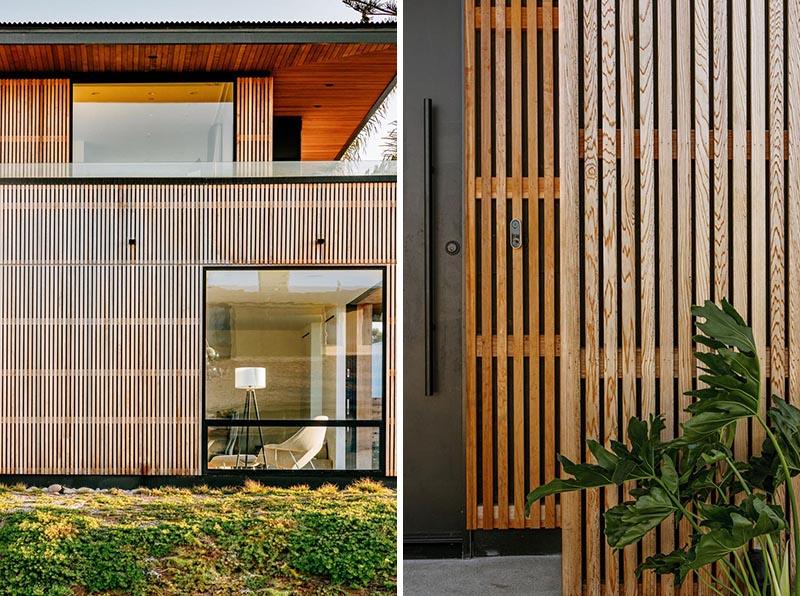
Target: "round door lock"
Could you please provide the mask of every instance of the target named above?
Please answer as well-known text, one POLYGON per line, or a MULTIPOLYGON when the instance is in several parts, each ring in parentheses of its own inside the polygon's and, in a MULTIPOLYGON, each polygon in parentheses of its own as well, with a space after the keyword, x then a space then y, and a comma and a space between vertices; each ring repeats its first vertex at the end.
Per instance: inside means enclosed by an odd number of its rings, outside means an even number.
POLYGON ((448 241, 445 246, 446 252, 450 255, 457 255, 460 251, 460 246, 458 242, 454 241, 448 241))

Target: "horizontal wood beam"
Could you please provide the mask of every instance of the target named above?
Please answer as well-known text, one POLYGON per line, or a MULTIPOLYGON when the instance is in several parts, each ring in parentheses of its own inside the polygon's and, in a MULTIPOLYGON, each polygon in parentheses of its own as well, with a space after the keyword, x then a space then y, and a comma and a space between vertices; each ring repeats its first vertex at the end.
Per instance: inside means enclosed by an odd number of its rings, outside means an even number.
MULTIPOLYGON (((585 129, 581 129, 578 136, 579 150, 579 158, 584 159, 586 150, 585 129)), ((637 159, 641 157, 640 146, 640 129, 635 129, 634 134, 634 154, 637 159)), ((659 131, 654 129, 653 146, 654 159, 659 159, 659 131)), ((676 161, 678 143, 677 130, 672 130, 672 159, 676 161)), ((732 161, 734 148, 733 139, 733 131, 728 131, 728 159, 732 161)), ((747 160, 751 160, 751 143, 752 135, 749 129, 746 133, 746 152, 747 160)), ((689 140, 691 159, 695 159, 695 133, 692 129, 689 140)), ((769 160, 770 142, 770 131, 765 131, 765 161, 769 160)), ((709 131, 709 149, 712 159, 714 154, 715 138, 714 131, 709 131)), ((617 129, 616 135, 617 157, 621 157, 622 144, 620 130, 617 129)), ((601 129, 598 133, 598 145, 596 153, 601 159, 603 148, 603 138, 601 129)), ((788 131, 784 131, 784 160, 788 159, 789 148, 788 131)))
MULTIPOLYGON (((544 29, 544 25, 543 8, 537 7, 537 29, 540 30, 544 29)), ((552 29, 557 30, 559 26, 559 9, 555 6, 552 10, 553 14, 552 18, 553 22, 552 29)), ((506 29, 511 29, 513 24, 511 8, 506 8, 506 13, 505 17, 506 25, 506 29)), ((527 6, 521 9, 521 27, 523 30, 527 29, 527 6)), ((475 10, 475 28, 480 31, 482 24, 479 9, 475 10)), ((491 28, 496 30, 496 9, 493 8, 491 18, 491 28)))
MULTIPOLYGON (((507 354, 510 359, 516 355, 514 335, 507 335, 507 354)), ((636 357, 636 378, 642 378, 642 350, 637 348, 636 357)), ((483 347, 483 337, 479 334, 476 338, 477 358, 483 358, 485 351, 483 347)), ((654 359, 655 378, 660 378, 660 350, 656 348, 654 359)), ((530 344, 531 336, 525 335, 523 341, 523 356, 530 357, 530 344)), ((555 336, 555 344, 554 357, 561 357, 561 336, 555 336)), ((545 355, 545 336, 538 336, 539 345, 539 354, 542 359, 545 355)), ((581 348, 581 377, 586 378, 585 364, 586 360, 585 350, 581 348)), ((678 377, 678 350, 675 348, 673 356, 674 367, 673 376, 678 377)), ((622 352, 621 347, 618 351, 618 377, 622 377, 622 352)), ((497 345, 497 336, 492 336, 492 357, 497 357, 498 352, 497 345)), ((767 347, 763 361, 768 364, 771 360, 771 348, 767 347)), ((600 349, 597 360, 599 365, 604 359, 604 350, 600 349)), ((788 361, 788 351, 784 350, 784 361, 788 361)), ((771 373, 768 366, 764 370, 767 376, 771 373)), ((693 375, 696 375, 696 368, 693 367, 693 375)))
MULTIPOLYGON (((560 504, 555 504, 555 523, 547 526, 545 503, 541 502, 537 505, 532 506, 531 511, 534 512, 538 511, 540 516, 539 523, 533 523, 530 514, 526 519, 526 527, 545 528, 557 528, 561 527, 561 511, 560 504)), ((484 505, 477 505, 477 514, 479 522, 482 524, 485 510, 484 505)), ((513 503, 509 503, 509 521, 515 519, 515 508, 513 503)), ((493 505, 493 511, 494 519, 497 520, 499 516, 499 509, 498 505, 493 505)), ((510 528, 516 527, 510 524, 509 525, 510 528)))
MULTIPOLYGON (((530 198, 530 180, 527 176, 521 179, 522 187, 522 199, 530 198)), ((475 180, 475 199, 482 199, 482 178, 478 176, 475 180)), ((539 199, 544 199, 545 178, 539 176, 538 181, 537 195, 539 199)), ((512 194, 514 179, 510 177, 506 179, 506 198, 510 199, 515 197, 512 194)), ((555 177, 553 181, 554 198, 559 198, 560 194, 560 178, 555 177)), ((496 198, 497 192, 498 178, 493 177, 491 182, 492 186, 492 199, 496 198)))

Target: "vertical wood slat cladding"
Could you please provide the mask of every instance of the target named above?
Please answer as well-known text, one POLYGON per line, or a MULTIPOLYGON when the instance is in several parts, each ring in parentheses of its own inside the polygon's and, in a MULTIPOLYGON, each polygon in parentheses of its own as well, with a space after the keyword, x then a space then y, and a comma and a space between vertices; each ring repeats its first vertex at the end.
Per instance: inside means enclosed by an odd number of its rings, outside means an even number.
POLYGON ((557 248, 559 240, 559 185, 555 137, 558 114, 557 85, 558 8, 547 0, 536 10, 526 9, 520 0, 511 0, 509 6, 466 0, 466 79, 465 112, 467 190, 465 252, 468 265, 466 275, 466 322, 467 524, 469 528, 552 528, 560 526, 561 512, 555 497, 550 497, 526 519, 523 498, 532 488, 555 477, 559 407, 557 398, 559 385, 557 248), (523 248, 513 249, 509 245, 509 223, 518 218, 523 230, 523 248))
POLYGON ((0 79, 0 163, 59 163, 68 162, 70 158, 70 115, 71 111, 70 82, 65 79, 0 79))
MULTIPOLYGON (((623 421, 632 414, 664 413, 668 436, 675 435, 689 400, 682 393, 698 385, 689 305, 727 297, 752 322, 765 370, 765 387, 782 396, 800 388, 800 282, 800 107, 786 98, 800 94, 800 49, 784 41, 798 36, 800 2, 721 0, 640 1, 560 0, 557 31, 549 20, 550 2, 539 1, 536 19, 513 3, 500 9, 466 0, 465 169, 466 174, 467 518, 469 528, 517 528, 515 489, 528 490, 550 479, 551 449, 585 461, 592 459, 582 442, 589 437, 604 443, 624 435, 623 421), (524 477, 520 480, 514 457, 518 434, 511 431, 518 408, 512 371, 522 356, 525 369, 524 477), (514 252, 502 236, 520 198, 527 241, 523 272, 513 270, 514 252), (524 117, 516 110, 515 61, 527 63, 520 87, 524 117), (547 36, 551 34, 560 74, 557 87, 547 82, 556 62, 547 36), (524 300, 521 348, 517 303, 524 300), (521 48, 516 51, 515 27, 522 28, 521 48), (559 160, 551 170, 548 161, 558 147, 559 160), (556 105, 557 127, 547 125, 556 105), (520 152, 526 169, 514 169, 520 152), (524 130, 528 138, 514 139, 515 130, 524 130)), ((638 581, 632 572, 642 555, 684 544, 689 530, 665 525, 658 537, 620 555, 605 548, 601 512, 625 495, 611 490, 582 494, 580 506, 564 496, 553 520, 544 502, 525 523, 525 527, 563 527, 564 594, 674 594, 672 579, 646 573, 638 581)), ((735 447, 739 458, 758 451, 762 437, 742 427, 735 447)), ((708 593, 697 577, 690 577, 680 593, 708 593)))
POLYGON ((197 474, 201 472, 201 410, 203 265, 387 265, 387 474, 395 474, 395 270, 395 183, 341 183, 307 184, 0 184, 0 405, 0 419, 6 432, 0 438, 0 474, 197 474))
POLYGON ((236 79, 236 160, 242 162, 259 162, 272 161, 273 149, 272 127, 273 123, 273 79, 269 77, 249 77, 236 79))
MULTIPOLYGON (((639 15, 633 15, 627 2, 570 1, 560 3, 561 64, 583 60, 583 70, 561 81, 561 94, 574 86, 583 90, 582 98, 560 98, 560 196, 563 235, 579 234, 583 267, 568 268, 565 259, 568 242, 562 241, 561 359, 567 358, 566 337, 580 333, 584 390, 568 392, 562 380, 561 404, 583 411, 579 436, 567 433, 571 421, 562 422, 560 448, 566 453, 584 452, 581 441, 622 434, 621 421, 606 416, 604 434, 596 429, 605 412, 618 410, 610 398, 622 399, 620 411, 629 414, 665 413, 669 436, 677 432, 688 399, 682 393, 697 386, 689 305, 706 300, 728 298, 751 322, 765 370, 765 385, 781 396, 792 387, 793 361, 800 343, 797 288, 799 243, 791 222, 798 222, 800 116, 790 101, 784 112, 784 100, 800 87, 800 53, 784 42, 797 32, 798 3, 768 2, 714 0, 638 2, 639 15), (626 185, 631 167, 630 140, 636 139, 634 202, 638 227, 631 235, 626 185), (567 322, 567 288, 585 295, 579 317, 567 322), (630 38, 638 42, 638 69, 627 74, 630 38), (631 392, 629 354, 636 354, 636 384, 631 392), (568 139, 583 137, 574 154, 562 148, 568 139), (597 365, 601 357, 623 359, 610 368, 597 365), (610 29, 602 32, 602 55, 598 55, 597 23, 610 29), (600 286, 597 262, 610 264, 600 286), (605 59, 621 69, 620 78, 607 71, 605 59), (626 310, 626 283, 635 289, 626 310), (581 112, 576 122, 567 109, 573 106, 581 112), (578 39, 566 39, 566 30, 577 31, 578 39), (601 220, 594 214, 608 202, 601 220), (609 170, 614 180, 601 184, 609 170), (628 324, 637 331, 626 334, 628 324)), ((656 544, 644 542, 641 551, 625 552, 621 560, 602 548, 602 524, 597 522, 597 495, 581 495, 588 518, 576 534, 564 527, 563 552, 582 561, 582 574, 565 565, 564 574, 580 575, 583 581, 565 586, 564 594, 673 594, 672 578, 633 577, 630 571, 656 544)), ((737 434, 736 454, 743 459, 760 450, 761 437, 743 426, 737 434)), ((673 534, 666 525, 660 534, 659 549, 666 552, 688 540, 686 527, 673 534)), ((710 593, 694 575, 680 589, 682 594, 710 593)))

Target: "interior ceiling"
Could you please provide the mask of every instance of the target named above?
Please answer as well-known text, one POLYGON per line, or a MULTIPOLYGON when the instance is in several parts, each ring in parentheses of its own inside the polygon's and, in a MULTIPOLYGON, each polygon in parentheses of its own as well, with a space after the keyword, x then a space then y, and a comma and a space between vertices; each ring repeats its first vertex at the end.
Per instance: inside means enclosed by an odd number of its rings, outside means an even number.
POLYGON ((302 160, 332 160, 336 158, 396 75, 396 43, 304 43, 299 44, 86 44, 0 45, 0 76, 43 73, 50 77, 62 75, 70 78, 87 73, 104 75, 110 80, 132 74, 157 76, 162 80, 171 73, 179 73, 182 80, 191 80, 191 74, 204 78, 215 73, 224 74, 227 79, 243 76, 257 76, 269 71, 274 78, 274 101, 273 112, 275 116, 299 116, 303 117, 302 160))

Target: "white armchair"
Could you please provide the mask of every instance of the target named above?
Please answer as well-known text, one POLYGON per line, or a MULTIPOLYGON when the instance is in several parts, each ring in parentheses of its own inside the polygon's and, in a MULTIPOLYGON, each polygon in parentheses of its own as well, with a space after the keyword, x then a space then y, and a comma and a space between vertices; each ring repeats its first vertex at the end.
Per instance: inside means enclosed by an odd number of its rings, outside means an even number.
MULTIPOLYGON (((301 469, 309 463, 314 470, 313 459, 323 447, 327 426, 309 426, 302 428, 288 439, 280 444, 269 444, 264 446, 258 456, 259 462, 269 467, 284 469, 301 469)), ((313 420, 328 420, 328 416, 316 416, 313 420)))
MULTIPOLYGON (((212 458, 208 465, 209 469, 234 468, 258 468, 264 466, 269 468, 288 469, 300 469, 309 464, 314 469, 313 459, 320 451, 324 444, 327 427, 323 426, 308 426, 302 428, 282 443, 264 445, 257 455, 219 455, 212 458)), ((317 416, 313 419, 319 421, 328 420, 328 416, 317 416)))

